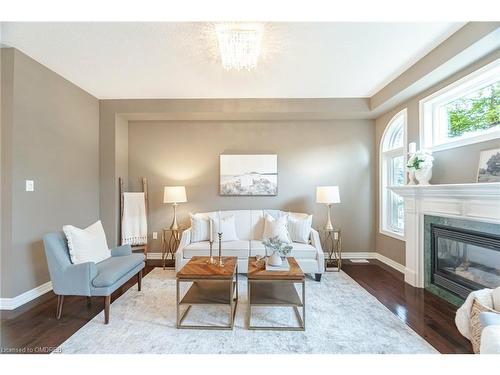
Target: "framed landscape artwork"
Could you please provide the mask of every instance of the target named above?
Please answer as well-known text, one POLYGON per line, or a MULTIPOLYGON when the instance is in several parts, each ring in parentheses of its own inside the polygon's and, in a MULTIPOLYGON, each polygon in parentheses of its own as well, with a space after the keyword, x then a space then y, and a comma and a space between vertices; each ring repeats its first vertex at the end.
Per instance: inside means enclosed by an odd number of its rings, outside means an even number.
POLYGON ((480 152, 479 164, 477 182, 500 182, 500 147, 495 149, 484 150, 480 152))
POLYGON ((220 195, 227 196, 273 196, 277 195, 277 154, 266 154, 264 155, 220 155, 220 195))

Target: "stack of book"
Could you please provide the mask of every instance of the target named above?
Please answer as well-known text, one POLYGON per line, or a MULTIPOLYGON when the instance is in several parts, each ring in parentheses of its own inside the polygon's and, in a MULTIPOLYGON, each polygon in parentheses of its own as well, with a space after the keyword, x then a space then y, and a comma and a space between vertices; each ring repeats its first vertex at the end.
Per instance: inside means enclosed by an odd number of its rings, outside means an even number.
POLYGON ((266 264, 265 266, 266 271, 278 271, 285 272, 290 270, 290 266, 287 258, 285 258, 280 266, 273 266, 268 264, 269 259, 266 260, 266 264))

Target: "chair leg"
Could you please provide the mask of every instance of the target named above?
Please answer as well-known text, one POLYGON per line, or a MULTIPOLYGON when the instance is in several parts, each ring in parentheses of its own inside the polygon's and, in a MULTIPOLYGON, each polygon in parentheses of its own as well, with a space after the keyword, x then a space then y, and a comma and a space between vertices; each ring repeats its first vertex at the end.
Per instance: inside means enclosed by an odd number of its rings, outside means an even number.
POLYGON ((104 308, 105 316, 105 324, 108 324, 109 322, 110 303, 111 296, 112 295, 109 295, 104 297, 105 299, 105 304, 104 308))
POLYGON ((141 269, 137 275, 138 291, 141 291, 142 275, 142 271, 141 269))
POLYGON ((57 308, 56 314, 56 318, 59 319, 61 318, 62 314, 64 299, 64 295, 58 295, 57 308))

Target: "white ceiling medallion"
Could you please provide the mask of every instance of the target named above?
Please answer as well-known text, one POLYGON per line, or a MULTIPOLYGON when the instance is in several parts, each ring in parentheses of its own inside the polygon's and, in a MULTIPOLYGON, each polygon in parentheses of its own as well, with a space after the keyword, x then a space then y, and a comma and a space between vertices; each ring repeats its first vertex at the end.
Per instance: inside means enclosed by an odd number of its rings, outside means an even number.
POLYGON ((263 26, 260 24, 217 24, 215 27, 219 49, 221 55, 222 65, 226 70, 235 70, 239 71, 245 69, 249 71, 256 68, 261 50, 261 44, 263 32, 263 26))

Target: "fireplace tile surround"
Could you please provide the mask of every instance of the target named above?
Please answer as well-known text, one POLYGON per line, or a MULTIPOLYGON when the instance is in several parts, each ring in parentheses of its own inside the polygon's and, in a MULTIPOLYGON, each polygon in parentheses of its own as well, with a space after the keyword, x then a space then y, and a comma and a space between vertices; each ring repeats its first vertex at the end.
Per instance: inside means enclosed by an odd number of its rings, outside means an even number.
POLYGON ((496 233, 500 227, 500 183, 471 183, 467 184, 413 185, 390 187, 390 189, 404 198, 405 202, 405 242, 406 246, 405 261, 405 281, 414 287, 425 288, 454 304, 459 304, 463 301, 451 293, 440 291, 429 285, 430 259, 430 240, 426 241, 430 236, 429 230, 432 220, 442 224, 451 223, 467 229, 496 233))

